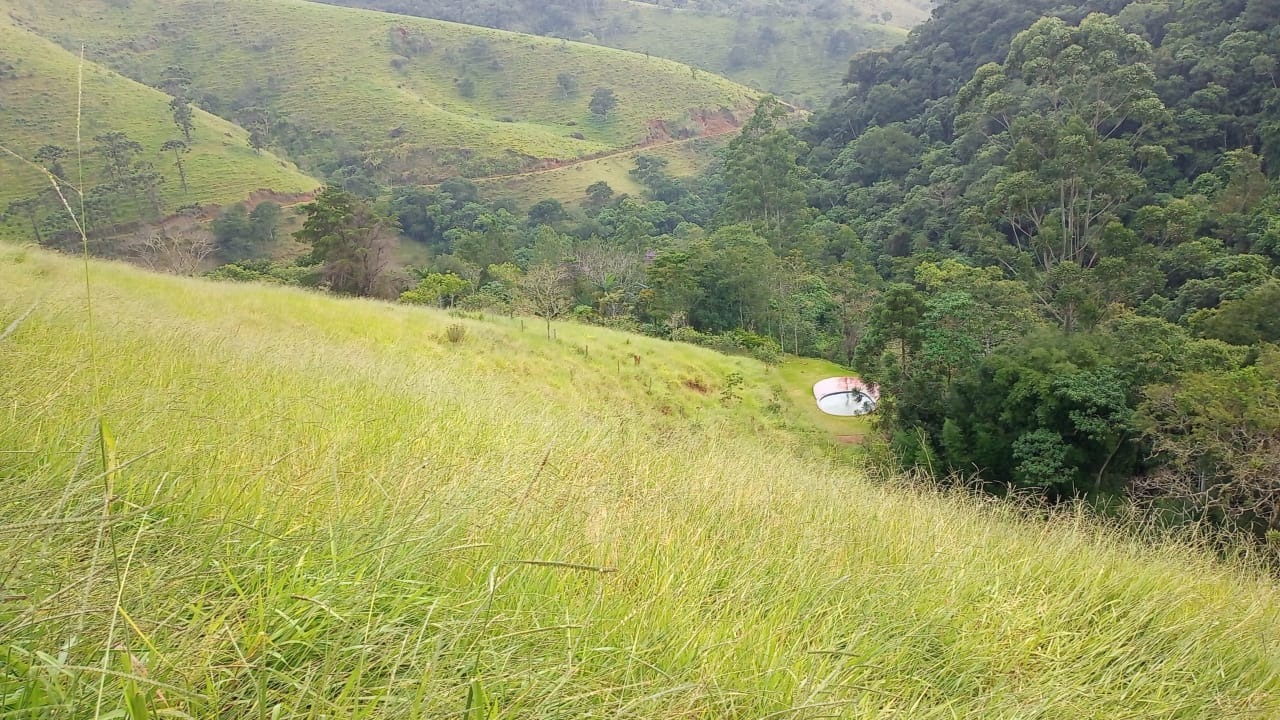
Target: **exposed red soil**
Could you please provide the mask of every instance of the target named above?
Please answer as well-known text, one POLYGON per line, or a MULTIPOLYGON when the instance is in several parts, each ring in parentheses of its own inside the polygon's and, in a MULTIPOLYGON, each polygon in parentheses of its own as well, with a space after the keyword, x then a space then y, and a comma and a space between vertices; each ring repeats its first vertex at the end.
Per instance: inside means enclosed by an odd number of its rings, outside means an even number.
POLYGON ((850 445, 861 445, 865 443, 867 435, 859 433, 861 434, 840 435, 836 435, 835 440, 841 444, 850 445))

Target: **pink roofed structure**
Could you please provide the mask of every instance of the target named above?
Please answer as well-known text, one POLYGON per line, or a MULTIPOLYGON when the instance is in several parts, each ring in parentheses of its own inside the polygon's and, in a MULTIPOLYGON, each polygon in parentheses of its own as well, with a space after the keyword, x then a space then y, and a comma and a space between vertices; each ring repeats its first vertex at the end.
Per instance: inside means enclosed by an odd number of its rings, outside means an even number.
POLYGON ((880 398, 879 387, 856 377, 835 377, 820 381, 814 385, 814 395, 820 409, 827 414, 850 417, 868 414, 876 409, 880 398))

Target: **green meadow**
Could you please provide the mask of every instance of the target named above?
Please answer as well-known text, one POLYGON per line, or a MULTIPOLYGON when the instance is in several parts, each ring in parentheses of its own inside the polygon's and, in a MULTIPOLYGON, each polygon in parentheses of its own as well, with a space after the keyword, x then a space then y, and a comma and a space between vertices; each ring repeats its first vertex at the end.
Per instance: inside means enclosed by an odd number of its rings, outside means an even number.
POLYGON ((182 3, 136 0, 125 5, 95 0, 66 5, 45 1, 0 0, 16 19, 70 48, 85 44, 90 58, 137 80, 158 85, 167 67, 182 66, 193 76, 193 93, 223 117, 236 117, 247 103, 288 126, 286 131, 276 128, 277 141, 306 166, 308 158, 355 156, 390 182, 428 182, 459 174, 477 177, 535 168, 541 161, 581 159, 644 143, 654 121, 686 121, 691 111, 730 109, 744 118, 759 95, 756 91, 673 61, 600 47, 442 22, 291 0, 198 0, 182 3), (587 108, 596 87, 613 88, 618 101, 615 109, 602 119, 587 108))
MULTIPOLYGON (((856 0, 823 3, 833 14, 823 19, 809 14, 815 3, 777 3, 770 13, 757 6, 709 11, 695 3, 653 3, 624 0, 595 0, 589 3, 559 3, 547 15, 527 11, 519 2, 491 12, 456 0, 318 0, 331 4, 374 9, 487 25, 527 33, 544 34, 676 60, 810 107, 819 107, 841 83, 852 56, 861 51, 886 47, 903 41, 909 29, 928 18, 930 3, 911 0, 856 0)), ((488 5, 503 6, 490 0, 488 5)))
POLYGON ((577 325, 510 318, 461 318, 437 310, 331 297, 296 289, 185 279, 23 248, 0 249, 0 688, 0 716, 54 718, 947 718, 1273 718, 1280 714, 1280 605, 1275 582, 1239 563, 1214 560, 1200 548, 1130 539, 1078 513, 1031 520, 1003 503, 924 491, 903 480, 869 478, 858 451, 837 445, 811 415, 807 382, 834 366, 768 365, 699 348, 577 325))
POLYGON ((715 151, 727 143, 726 136, 674 142, 617 153, 601 158, 574 163, 564 167, 479 180, 477 184, 487 196, 512 198, 526 205, 548 198, 554 198, 571 205, 581 205, 586 199, 586 188, 599 181, 605 181, 616 193, 642 197, 646 191, 643 185, 630 175, 638 156, 654 156, 668 161, 664 169, 671 177, 688 177, 709 169, 715 161, 715 151))
MULTIPOLYGON (((164 178, 161 188, 162 203, 168 211, 191 204, 223 204, 242 200, 255 190, 270 189, 284 194, 311 191, 319 184, 296 167, 267 152, 255 155, 242 128, 198 110, 190 150, 183 158, 189 189, 183 190, 172 153, 159 150, 166 141, 183 137, 173 122, 167 96, 88 61, 84 67, 82 123, 81 128, 87 184, 93 183, 102 161, 92 154, 96 135, 122 130, 144 147, 140 158, 152 162, 164 178)), ((69 150, 73 156, 63 162, 72 176, 75 172, 79 57, 14 23, 6 14, 0 14, 0 63, 14 68, 0 78, 0 143, 29 160, 44 145, 58 145, 69 150)), ((0 152, 0 211, 12 202, 50 189, 44 174, 0 152)), ((0 236, 19 235, 25 238, 28 230, 18 217, 0 225, 0 236)))

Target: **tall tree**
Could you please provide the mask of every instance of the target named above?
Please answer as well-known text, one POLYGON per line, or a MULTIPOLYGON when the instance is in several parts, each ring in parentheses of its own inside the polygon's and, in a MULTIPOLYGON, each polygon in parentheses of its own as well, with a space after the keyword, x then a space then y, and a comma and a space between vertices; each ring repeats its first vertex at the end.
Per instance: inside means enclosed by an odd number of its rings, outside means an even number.
POLYGON ((170 102, 170 106, 172 113, 174 123, 180 130, 188 144, 192 139, 192 134, 195 126, 194 117, 194 112, 190 103, 185 97, 174 97, 170 102))
POLYGON ((57 178, 62 180, 66 179, 65 170, 61 163, 68 157, 69 153, 67 149, 56 145, 44 145, 35 152, 33 159, 44 167, 57 178))
POLYGON ((522 306, 536 316, 545 319, 547 336, 551 338, 551 321, 565 313, 571 307, 572 299, 568 283, 568 274, 562 265, 551 263, 531 266, 518 284, 522 306))
POLYGON ((392 264, 396 226, 395 221, 379 213, 370 202, 329 185, 318 195, 315 201, 302 208, 308 217, 295 237, 312 245, 311 260, 322 265, 325 280, 335 292, 367 296, 386 293, 385 281, 392 264))
POLYGON ((123 186, 127 185, 132 174, 135 156, 143 151, 142 145, 132 139, 125 133, 121 131, 111 131, 93 137, 98 144, 95 148, 95 152, 103 157, 106 163, 104 172, 108 180, 118 185, 123 186))
POLYGON ((37 244, 44 244, 40 226, 43 212, 47 204, 45 195, 41 193, 33 196, 11 201, 6 210, 6 215, 19 215, 24 217, 31 226, 34 238, 37 244))
POLYGON ((1015 37, 1004 65, 984 64, 957 96, 958 106, 964 110, 957 123, 986 139, 986 144, 1007 157, 1005 163, 992 170, 983 186, 992 188, 988 210, 1007 224, 1015 244, 1033 254, 1040 267, 1048 271, 1061 262, 1089 265, 1098 257, 1098 241, 1109 220, 1146 186, 1138 169, 1167 155, 1163 148, 1145 144, 1155 127, 1168 113, 1154 91, 1155 75, 1150 62, 1152 47, 1139 36, 1125 32, 1116 20, 1101 14, 1092 14, 1074 28, 1059 18, 1043 18, 1015 37))
POLYGON ((725 159, 725 175, 729 184, 722 212, 727 218, 759 224, 778 242, 780 233, 806 205, 805 173, 796 161, 804 146, 779 124, 787 110, 775 99, 767 96, 758 106, 753 117, 744 127, 743 132, 730 143, 725 159))
POLYGON ((165 142, 161 147, 161 151, 166 152, 173 152, 176 169, 178 170, 183 191, 187 192, 189 188, 185 171, 185 165, 182 156, 190 151, 189 146, 182 140, 174 139, 165 142))

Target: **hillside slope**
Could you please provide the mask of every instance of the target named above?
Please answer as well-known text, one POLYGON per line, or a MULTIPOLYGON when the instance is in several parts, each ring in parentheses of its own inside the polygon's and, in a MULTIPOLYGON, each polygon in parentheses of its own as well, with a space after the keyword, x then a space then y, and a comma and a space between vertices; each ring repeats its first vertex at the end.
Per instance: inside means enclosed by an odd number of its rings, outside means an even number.
POLYGON ((753 361, 583 326, 559 325, 555 341, 516 320, 474 321, 409 307, 337 299, 295 290, 186 280, 91 262, 94 322, 87 326, 79 261, 34 250, 0 249, 0 349, 0 543, 5 568, 0 593, 0 712, 57 719, 140 707, 160 717, 775 718, 1271 718, 1280 713, 1280 605, 1275 584, 1176 548, 1152 549, 1112 538, 1083 522, 1019 521, 996 506, 877 486, 800 435, 773 386, 782 376, 753 361), (444 337, 450 322, 466 331, 458 343, 444 337))
POLYGON ((435 181, 459 174, 476 177, 535 168, 546 161, 583 158, 650 140, 655 124, 697 123, 698 117, 745 111, 758 95, 740 85, 673 62, 601 48, 447 23, 289 0, 189 0, 178 3, 144 0, 123 4, 93 0, 68 7, 45 0, 2 0, 18 17, 66 45, 88 44, 90 56, 147 84, 158 84, 169 66, 182 66, 193 76, 193 91, 207 108, 261 129, 271 143, 308 168, 338 176, 367 175, 398 183, 435 181), (602 119, 587 107, 596 88, 613 89, 617 106, 602 119))
MULTIPOLYGON (((92 151, 99 144, 94 137, 120 130, 143 147, 137 158, 152 163, 163 178, 158 192, 163 211, 170 212, 182 205, 240 202, 256 190, 267 189, 282 193, 305 192, 315 188, 319 183, 270 153, 255 154, 249 146, 245 130, 206 113, 196 111, 190 151, 181 156, 188 186, 183 188, 173 153, 160 150, 165 141, 183 138, 173 121, 167 95, 129 80, 89 62, 84 71, 82 136, 84 140, 86 177, 91 188, 98 183, 103 158, 92 151)), ((0 12, 0 143, 30 160, 42 146, 55 145, 75 153, 78 57, 13 23, 0 12)), ((0 213, 16 201, 39 195, 37 215, 43 224, 61 213, 46 178, 39 172, 0 153, 0 213)), ((0 235, 31 236, 30 213, 14 210, 6 223, 0 224, 0 235)), ((62 161, 68 176, 74 176, 74 156, 62 161)))
POLYGON ((908 29, 928 16, 927 10, 913 3, 873 0, 868 2, 788 3, 786 7, 725 7, 718 11, 618 0, 599 0, 589 3, 524 0, 517 2, 473 2, 469 0, 320 0, 331 4, 359 7, 572 39, 676 60, 780 96, 792 102, 816 106, 839 86, 852 55, 867 49, 884 47, 902 41, 908 29))

